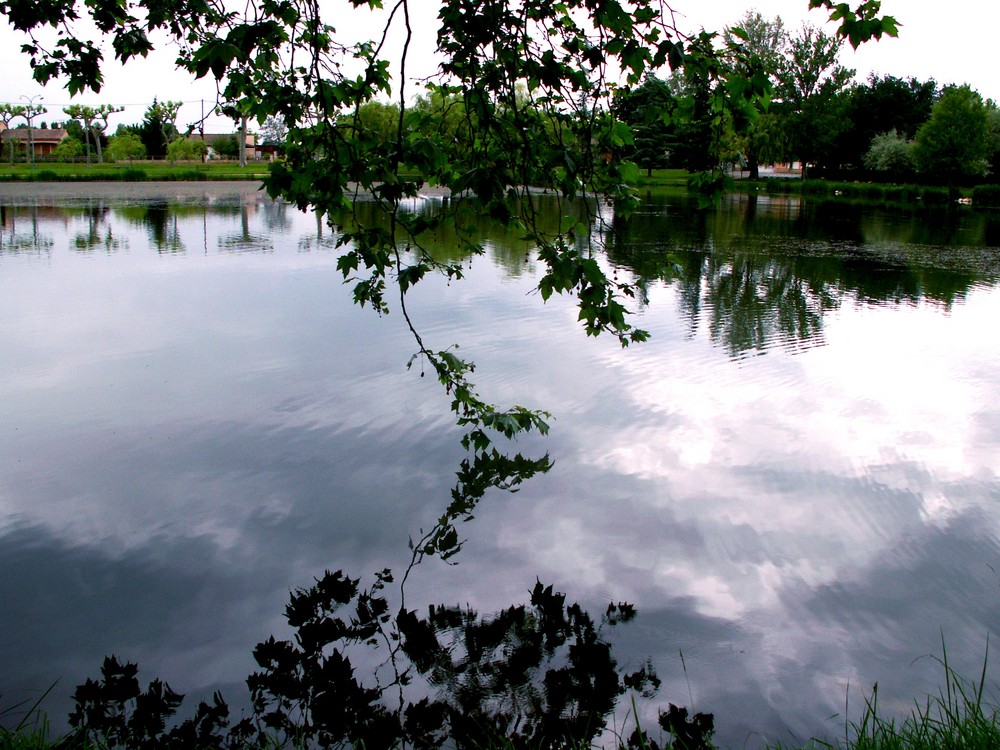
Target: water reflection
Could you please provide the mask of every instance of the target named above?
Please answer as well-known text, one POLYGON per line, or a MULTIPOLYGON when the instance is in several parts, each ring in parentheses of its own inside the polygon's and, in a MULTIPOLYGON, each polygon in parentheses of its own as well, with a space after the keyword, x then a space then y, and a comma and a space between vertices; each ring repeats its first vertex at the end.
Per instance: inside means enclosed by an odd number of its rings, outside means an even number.
MULTIPOLYGON (((651 654, 665 683, 661 704, 691 705, 677 651, 684 653, 695 709, 715 712, 723 744, 742 748, 748 733, 837 736, 846 687, 880 682, 885 700, 906 709, 915 691, 936 688, 934 664, 913 659, 937 649, 943 628, 957 668, 971 675, 981 664, 985 633, 997 630, 1000 482, 1000 352, 993 331, 1000 306, 994 219, 968 210, 939 214, 827 205, 764 196, 697 213, 684 198, 651 200, 639 220, 610 227, 606 263, 620 274, 645 277, 649 301, 639 312, 654 339, 622 353, 615 342, 582 338, 571 302, 530 294, 538 272, 519 237, 485 225, 485 258, 455 258, 449 229, 433 238, 433 253, 467 262, 463 283, 423 282, 412 298, 416 325, 443 344, 462 343, 492 400, 549 408, 557 417, 548 440, 526 439, 518 449, 552 453, 555 469, 528 482, 520 495, 486 501, 460 530, 469 543, 457 567, 429 565, 414 582, 411 602, 465 602, 489 612, 521 600, 537 575, 594 609, 610 599, 636 602, 640 616, 618 645, 623 667, 636 668, 651 654), (935 237, 957 238, 958 245, 912 244, 935 237)), ((408 538, 437 519, 461 457, 443 393, 404 366, 414 347, 402 325, 353 308, 336 267, 336 232, 309 216, 248 191, 180 197, 160 195, 23 199, 4 208, 0 265, 0 563, 0 627, 5 701, 60 678, 67 691, 114 650, 198 699, 218 688, 236 702, 256 643, 281 629, 286 592, 327 568, 362 572, 406 565, 408 538), (250 250, 267 237, 269 252, 229 252, 224 238, 250 250), (110 236, 120 252, 103 252, 110 236)))
POLYGON ((280 216, 280 212, 273 207, 277 204, 271 202, 266 202, 261 206, 268 206, 270 210, 265 209, 264 214, 265 232, 252 232, 250 226, 250 213, 249 208, 245 203, 239 207, 240 228, 238 232, 228 233, 221 235, 218 240, 218 245, 221 250, 229 252, 268 252, 273 251, 272 233, 281 225, 280 217, 275 227, 274 216, 280 216))
POLYGON ((735 358, 777 346, 793 350, 822 344, 824 318, 846 302, 900 305, 930 301, 947 310, 979 283, 993 284, 1000 275, 1000 250, 984 245, 995 220, 994 214, 942 209, 925 213, 901 208, 891 212, 861 205, 834 203, 805 204, 798 197, 732 196, 719 211, 686 213, 684 201, 650 200, 638 218, 613 228, 608 245, 610 259, 646 278, 660 279, 679 288, 681 306, 693 336, 702 330, 735 358))
POLYGON ((45 211, 34 207, 30 208, 11 207, 0 205, 0 253, 15 254, 30 253, 40 255, 48 252, 54 244, 52 236, 40 231, 39 224, 46 222, 45 211))
MULTIPOLYGON (((613 221, 606 245, 611 262, 642 280, 659 280, 677 286, 693 334, 701 329, 734 357, 775 346, 794 347, 820 344, 824 316, 848 300, 876 304, 938 302, 946 310, 979 283, 993 284, 1000 273, 1000 253, 995 246, 1000 224, 995 212, 948 209, 879 208, 860 204, 825 202, 808 203, 794 196, 731 195, 719 210, 696 211, 691 200, 650 196, 636 217, 625 223, 613 221)), ((41 200, 30 206, 3 206, 1 248, 6 252, 40 251, 53 247, 52 235, 39 229, 47 224, 76 225, 72 243, 77 249, 114 251, 128 246, 115 224, 144 228, 151 246, 161 253, 184 253, 190 245, 209 252, 208 225, 235 219, 235 231, 218 232, 213 246, 224 252, 271 252, 274 236, 291 232, 290 206, 253 194, 218 198, 210 202, 162 198, 114 202, 101 197, 64 206, 41 200), (202 236, 194 242, 179 226, 194 219, 201 222, 202 236)), ((455 222, 442 225, 425 239, 427 249, 438 261, 461 262, 459 238, 473 222, 491 261, 510 277, 531 276, 536 270, 530 249, 517 232, 486 221, 471 208, 455 222)), ((338 234, 317 217, 314 232, 298 231, 299 249, 336 248, 338 234)), ((433 216, 443 203, 429 198, 410 208, 433 216)), ((558 212, 542 211, 542 226, 558 227, 558 212)), ((355 209, 362 221, 372 221, 374 209, 362 203, 355 209)), ((535 197, 543 210, 547 199, 535 197)))
POLYGON ((127 242, 113 236, 113 230, 108 220, 110 211, 109 207, 99 202, 92 206, 81 209, 80 213, 85 217, 86 225, 85 230, 76 232, 73 241, 73 245, 78 251, 89 252, 100 250, 110 253, 127 247, 127 242))

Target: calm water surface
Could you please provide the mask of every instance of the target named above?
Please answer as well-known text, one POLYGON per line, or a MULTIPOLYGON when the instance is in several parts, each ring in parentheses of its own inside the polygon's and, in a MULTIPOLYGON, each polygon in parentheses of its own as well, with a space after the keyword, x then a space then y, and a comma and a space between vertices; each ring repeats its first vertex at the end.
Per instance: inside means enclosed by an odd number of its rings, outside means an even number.
MULTIPOLYGON (((652 341, 623 351, 611 340, 584 338, 571 302, 532 295, 538 269, 515 238, 488 230, 487 256, 474 260, 463 283, 427 282, 413 291, 414 320, 432 347, 461 343, 487 400, 546 408, 556 417, 549 438, 521 439, 518 450, 553 456, 555 468, 514 495, 493 494, 463 531, 469 540, 455 567, 430 560, 413 575, 408 605, 468 602, 485 611, 525 600, 537 576, 597 611, 611 599, 633 601, 641 616, 619 634, 619 660, 634 667, 650 655, 665 683, 658 700, 716 712, 720 742, 732 747, 841 733, 845 698, 856 708, 876 680, 882 706, 907 711, 915 694, 937 690, 942 633, 954 667, 973 677, 1000 622, 1000 215, 966 211, 919 212, 741 196, 700 214, 683 199, 651 199, 636 222, 608 230, 605 262, 621 276, 641 276, 649 294, 637 312, 652 341)), ((287 592, 328 568, 359 574, 405 564, 408 538, 434 523, 462 455, 441 389, 405 366, 415 347, 397 312, 383 318, 354 307, 336 269, 335 236, 314 217, 256 195, 250 186, 159 185, 124 198, 121 187, 52 188, 35 196, 7 187, 0 237, 0 709, 59 682, 48 708, 65 716, 70 691, 112 651, 196 698, 220 688, 234 705, 244 700, 253 644, 283 630, 287 592)), ((436 252, 454 253, 444 235, 436 252)))

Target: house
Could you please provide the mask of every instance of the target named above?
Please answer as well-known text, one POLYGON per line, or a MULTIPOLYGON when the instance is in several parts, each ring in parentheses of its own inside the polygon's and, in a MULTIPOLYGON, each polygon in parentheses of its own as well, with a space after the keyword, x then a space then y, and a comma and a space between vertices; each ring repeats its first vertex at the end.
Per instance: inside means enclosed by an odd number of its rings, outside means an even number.
POLYGON ((281 144, 271 141, 266 141, 257 145, 256 148, 257 153, 263 158, 274 161, 281 152, 282 146, 281 144))
MULTIPOLYGON (((35 157, 51 155, 62 139, 68 135, 67 130, 60 128, 36 128, 30 130, 34 153, 35 157)), ((25 126, 11 129, 6 129, 0 132, 0 139, 2 139, 4 156, 8 153, 8 143, 14 142, 17 154, 25 154, 29 141, 29 129, 25 126)))

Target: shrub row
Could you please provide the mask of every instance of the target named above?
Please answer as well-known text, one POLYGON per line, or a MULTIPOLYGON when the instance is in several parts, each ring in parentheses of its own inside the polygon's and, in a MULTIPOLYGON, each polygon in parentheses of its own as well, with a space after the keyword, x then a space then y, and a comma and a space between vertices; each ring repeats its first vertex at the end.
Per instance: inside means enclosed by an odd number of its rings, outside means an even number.
POLYGON ((982 185, 976 186, 973 190, 972 196, 973 204, 979 206, 985 206, 1000 207, 1000 184, 995 184, 991 185, 982 185))
POLYGON ((772 178, 765 181, 764 186, 766 192, 773 194, 800 193, 804 195, 834 196, 878 201, 906 203, 920 201, 926 204, 944 204, 956 199, 959 193, 946 187, 934 186, 900 185, 874 183, 842 182, 819 180, 800 180, 772 178))
POLYGON ((145 170, 134 168, 121 170, 84 172, 80 173, 61 172, 45 169, 30 173, 0 175, 0 181, 11 182, 77 182, 110 181, 134 182, 151 181, 198 181, 226 179, 235 179, 230 175, 213 175, 205 171, 193 169, 182 169, 174 171, 164 171, 149 175, 145 170))

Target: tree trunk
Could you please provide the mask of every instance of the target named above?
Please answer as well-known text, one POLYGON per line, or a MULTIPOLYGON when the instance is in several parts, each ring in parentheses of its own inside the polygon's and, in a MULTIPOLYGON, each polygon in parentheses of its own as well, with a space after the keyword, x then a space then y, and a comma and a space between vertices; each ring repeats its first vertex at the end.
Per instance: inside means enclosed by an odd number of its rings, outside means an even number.
POLYGON ((247 123, 248 119, 246 115, 241 116, 241 123, 239 133, 239 163, 240 167, 246 167, 247 163, 246 146, 247 123))

